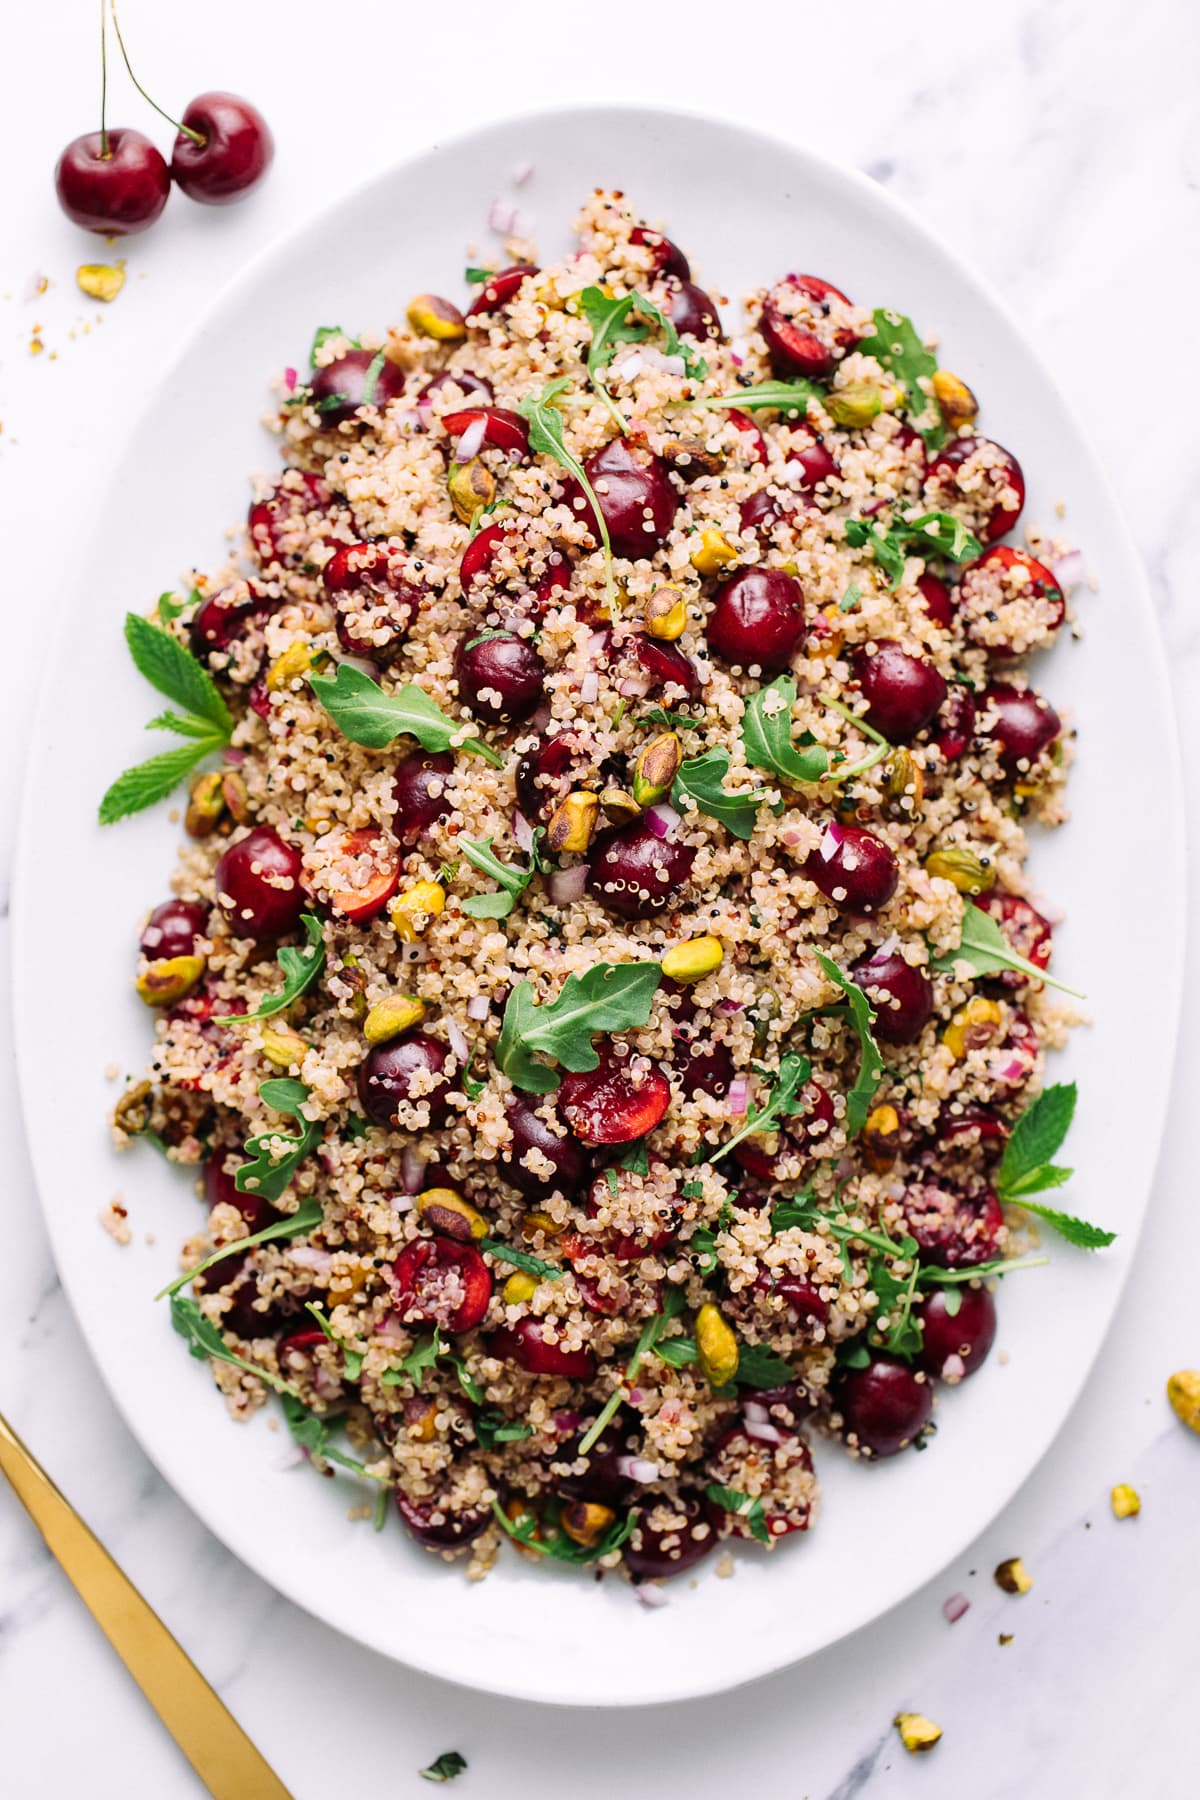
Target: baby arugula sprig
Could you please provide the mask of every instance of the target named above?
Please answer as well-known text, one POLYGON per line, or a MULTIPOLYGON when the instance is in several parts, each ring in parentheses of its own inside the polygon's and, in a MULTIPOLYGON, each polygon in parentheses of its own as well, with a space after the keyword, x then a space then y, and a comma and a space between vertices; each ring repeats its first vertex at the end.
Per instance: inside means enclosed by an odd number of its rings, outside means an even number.
POLYGON ((399 735, 411 736, 427 751, 436 752, 458 748, 477 755, 496 767, 503 767, 503 757, 488 743, 478 736, 473 723, 452 720, 420 686, 412 682, 390 693, 356 665, 342 661, 332 676, 311 674, 307 677, 313 692, 343 736, 353 743, 375 750, 387 748, 399 735))
POLYGON ((536 454, 548 456, 576 480, 590 504, 593 527, 599 534, 603 552, 607 597, 610 611, 617 612, 617 596, 612 564, 612 550, 609 530, 594 489, 581 462, 566 446, 564 418, 554 403, 562 393, 573 384, 564 376, 549 383, 537 394, 528 394, 519 402, 517 409, 528 422, 530 448, 536 454))
POLYGON ((556 999, 541 1006, 535 1002, 533 985, 527 980, 516 984, 507 1002, 494 1058, 516 1086, 530 1093, 548 1093, 559 1087, 559 1073, 534 1058, 547 1057, 571 1072, 591 1071, 600 1064, 592 1042, 593 1035, 634 1029, 646 1025, 663 972, 656 961, 617 965, 601 963, 579 975, 569 975, 556 999))
POLYGON ((313 914, 304 913, 300 920, 305 932, 306 942, 305 947, 283 946, 276 951, 276 959, 284 977, 283 988, 277 993, 264 998, 252 1012, 222 1016, 211 1021, 215 1026, 234 1027, 271 1017, 285 1010, 301 997, 318 977, 325 965, 326 957, 320 920, 313 914))
POLYGON ((687 376, 702 380, 707 373, 707 362, 681 341, 673 322, 646 297, 637 292, 614 298, 597 286, 588 286, 579 296, 579 306, 591 327, 592 337, 587 359, 588 378, 624 436, 627 432, 627 423, 617 407, 603 379, 603 371, 612 363, 619 345, 645 342, 654 326, 663 333, 667 354, 681 356, 687 376))
POLYGON ((123 772, 110 786, 100 802, 99 823, 108 824, 146 808, 167 796, 196 765, 229 743, 235 722, 208 671, 168 630, 132 612, 125 619, 125 637, 135 666, 150 684, 182 710, 162 712, 148 722, 148 729, 166 730, 187 741, 123 772))

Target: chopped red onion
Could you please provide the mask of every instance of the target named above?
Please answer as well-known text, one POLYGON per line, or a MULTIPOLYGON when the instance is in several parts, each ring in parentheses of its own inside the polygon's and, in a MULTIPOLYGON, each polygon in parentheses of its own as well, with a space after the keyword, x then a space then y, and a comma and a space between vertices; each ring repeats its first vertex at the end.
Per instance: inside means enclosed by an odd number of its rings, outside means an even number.
POLYGON ((651 681, 650 676, 630 676, 622 680, 618 685, 618 692, 624 699, 637 699, 646 697, 650 691, 651 681))
POLYGON ((375 1329, 374 1336, 385 1342, 393 1344, 407 1342, 410 1334, 407 1327, 403 1325, 398 1315, 394 1313, 389 1313, 381 1324, 375 1329))
POLYGON ((421 1190, 427 1162, 415 1149, 406 1146, 402 1158, 402 1179, 405 1192, 410 1195, 417 1195, 421 1190))
POLYGON ((223 755, 223 760, 227 766, 237 767, 244 762, 246 753, 243 749, 226 748, 223 755))
POLYGON ((735 1076, 729 1087, 726 1110, 730 1116, 741 1116, 746 1113, 749 1099, 749 1083, 747 1077, 735 1076))
POLYGON ((332 1256, 329 1251, 315 1246, 302 1244, 291 1248, 288 1254, 288 1260, 296 1266, 310 1269, 319 1274, 327 1273, 332 1263, 332 1256))
POLYGON ((969 1610, 970 1602, 966 1596, 960 1593, 956 1593, 944 1601, 942 1608, 943 1614, 948 1623, 952 1624, 958 1621, 969 1610))
POLYGON ((490 1009, 490 998, 484 994, 476 994, 468 1002, 466 1008, 467 1016, 477 1022, 485 1020, 488 1016, 490 1009))
POLYGON ((643 357, 639 352, 633 352, 615 365, 612 371, 613 376, 627 382, 633 380, 641 371, 645 365, 643 357))
POLYGON ((515 165, 512 171, 511 178, 513 185, 519 187, 524 185, 531 177, 536 169, 533 160, 525 160, 515 165))
POLYGON ((871 517, 878 513, 888 502, 882 498, 867 502, 860 509, 862 517, 871 517))
POLYGON ((1077 549, 1066 553, 1048 565, 1060 587, 1065 590, 1085 582, 1087 578, 1087 570, 1082 552, 1077 549))
POLYGON ((472 420, 459 437, 454 450, 454 460, 461 464, 469 462, 476 456, 483 445, 486 432, 486 421, 481 415, 472 420))
POLYGON ((941 1371, 941 1378, 947 1383, 952 1385, 962 1380, 966 1373, 966 1367, 963 1358, 956 1353, 946 1358, 941 1371))
POLYGON ((630 1455, 619 1455, 614 1460, 614 1467, 619 1474, 625 1478, 641 1484, 646 1484, 661 1479, 661 1470, 657 1464, 644 1458, 630 1455))
POLYGON ((298 374, 296 369, 292 367, 286 367, 283 373, 284 377, 285 388, 288 393, 294 392, 297 386, 298 378, 298 374))
POLYGON ((658 1587, 642 1583, 634 1588, 635 1597, 640 1605, 648 1610, 655 1610, 669 1605, 669 1597, 658 1587))
POLYGON ((488 228, 502 235, 508 234, 513 228, 516 209, 512 202, 498 195, 490 205, 487 217, 488 228))
POLYGON ((752 1422, 747 1418, 743 1425, 744 1434, 751 1439, 775 1446, 785 1445, 789 1440, 779 1427, 770 1422, 752 1422))
POLYGON ((673 836, 681 822, 681 815, 672 807, 663 802, 647 809, 643 815, 644 820, 649 829, 657 838, 665 840, 673 836))
POLYGON ((520 849, 527 854, 531 851, 533 844, 533 826, 519 810, 513 813, 512 825, 515 839, 520 849))
POLYGON ((839 825, 830 820, 821 839, 817 850, 823 862, 830 862, 837 853, 844 840, 844 835, 839 825))
POLYGON ((432 396, 421 396, 416 405, 416 411, 423 427, 428 431, 434 416, 432 396))
POLYGON ((555 1413, 553 1420, 555 1428, 558 1432, 566 1434, 578 1429, 581 1422, 581 1416, 577 1411, 569 1410, 560 1410, 555 1413))
POLYGON ((580 687, 580 699, 582 704, 591 705, 597 700, 599 688, 599 675, 597 671, 591 670, 583 676, 580 687))
POLYGON ((556 871, 547 878, 546 886, 551 902, 557 906, 572 904, 582 898, 586 889, 588 866, 582 863, 567 869, 556 871))
POLYGON ((465 1034, 459 1025, 451 1019, 447 1019, 445 1023, 446 1035, 454 1055, 465 1067, 470 1058, 470 1046, 465 1034))
POLYGON ((313 1369, 313 1386, 318 1397, 327 1400, 339 1399, 342 1392, 342 1385, 339 1377, 317 1362, 313 1369))
POLYGON ((720 1016, 733 1016, 744 1010, 743 1003, 729 998, 722 998, 716 1005, 714 1009, 720 1016))
POLYGON ((629 1392, 628 1398, 631 1406, 638 1407, 643 1403, 646 1397, 645 1392, 638 1387, 633 1387, 629 1392))

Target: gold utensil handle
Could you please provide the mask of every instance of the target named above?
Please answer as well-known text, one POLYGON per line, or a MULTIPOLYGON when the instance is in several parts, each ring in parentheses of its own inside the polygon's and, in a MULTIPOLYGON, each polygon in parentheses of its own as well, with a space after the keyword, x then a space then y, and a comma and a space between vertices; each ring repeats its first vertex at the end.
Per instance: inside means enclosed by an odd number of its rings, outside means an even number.
POLYGON ((9 1426, 0 1415, 0 1467, 58 1561, 140 1688, 215 1800, 291 1800, 291 1796, 160 1619, 105 1550, 9 1426))

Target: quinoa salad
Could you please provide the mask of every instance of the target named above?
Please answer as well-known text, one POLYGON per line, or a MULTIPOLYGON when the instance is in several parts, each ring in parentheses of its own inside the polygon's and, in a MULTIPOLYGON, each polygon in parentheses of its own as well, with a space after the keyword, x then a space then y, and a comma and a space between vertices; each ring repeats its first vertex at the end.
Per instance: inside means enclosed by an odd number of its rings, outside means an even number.
POLYGON ((422 293, 385 332, 321 326, 306 369, 284 371, 269 420, 284 467, 262 480, 227 560, 125 622, 135 665, 171 702, 175 747, 117 778, 100 807, 109 823, 186 785, 185 841, 167 897, 143 921, 136 984, 156 1020, 149 1069, 127 1081, 112 1121, 120 1148, 142 1137, 194 1172, 204 1209, 180 1221, 181 1272, 158 1299, 240 1420, 277 1395, 300 1458, 360 1488, 361 1510, 481 1576, 508 1541, 523 1555, 658 1582, 742 1538, 771 1549, 817 1521, 815 1450, 872 1462, 932 1443, 942 1393, 978 1370, 994 1343, 1000 1278, 1038 1263, 1038 1226, 1096 1250, 1112 1235, 1048 1204, 1076 1093, 1045 1081, 1045 1057, 1083 1014, 1051 971, 1052 921, 1029 897, 1028 826, 1060 824, 1073 731, 1037 688, 1037 655, 1069 628, 1079 553, 1024 523, 1021 464, 978 428, 978 401, 907 318, 803 273, 734 299, 695 284, 686 254, 619 193, 596 191, 581 209, 574 253, 540 268, 531 242, 508 242, 509 267, 469 268, 458 300, 422 293))

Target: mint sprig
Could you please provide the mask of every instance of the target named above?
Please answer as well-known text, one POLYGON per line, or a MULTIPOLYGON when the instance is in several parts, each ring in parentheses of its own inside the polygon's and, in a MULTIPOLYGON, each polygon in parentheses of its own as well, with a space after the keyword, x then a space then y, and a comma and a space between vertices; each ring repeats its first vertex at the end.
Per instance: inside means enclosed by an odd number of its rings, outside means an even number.
POLYGON ((125 617, 125 637, 134 665, 153 687, 183 710, 158 714, 147 728, 168 730, 188 740, 185 744, 155 756, 121 774, 109 787, 99 804, 99 822, 106 825, 148 807, 168 795, 199 762, 229 744, 234 722, 227 706, 206 668, 167 630, 132 612, 125 617))
POLYGON ((1020 1205, 1025 1211, 1038 1217, 1073 1245, 1090 1250, 1109 1246, 1117 1235, 1076 1216, 1029 1200, 1028 1195, 1062 1186, 1072 1177, 1073 1170, 1055 1165, 1051 1160, 1062 1144, 1072 1122, 1077 1100, 1076 1083, 1051 1085, 1018 1118, 1009 1137, 996 1179, 996 1191, 1002 1200, 1020 1205))
POLYGON ((555 1000, 538 1006, 530 981, 519 982, 507 1000, 494 1060, 516 1086, 533 1093, 549 1093, 559 1086, 559 1074, 534 1058, 544 1057, 575 1073, 594 1070, 600 1061, 591 1041, 596 1034, 618 1032, 645 1026, 661 979, 661 966, 653 961, 630 964, 599 964, 580 975, 570 975, 555 1000))
POLYGON ((426 751, 437 752, 460 748, 480 756, 497 768, 503 766, 503 757, 489 744, 476 735, 473 724, 453 720, 414 682, 390 693, 357 666, 342 661, 333 676, 310 673, 307 678, 314 694, 344 737, 368 749, 384 749, 400 736, 412 736, 426 751))

